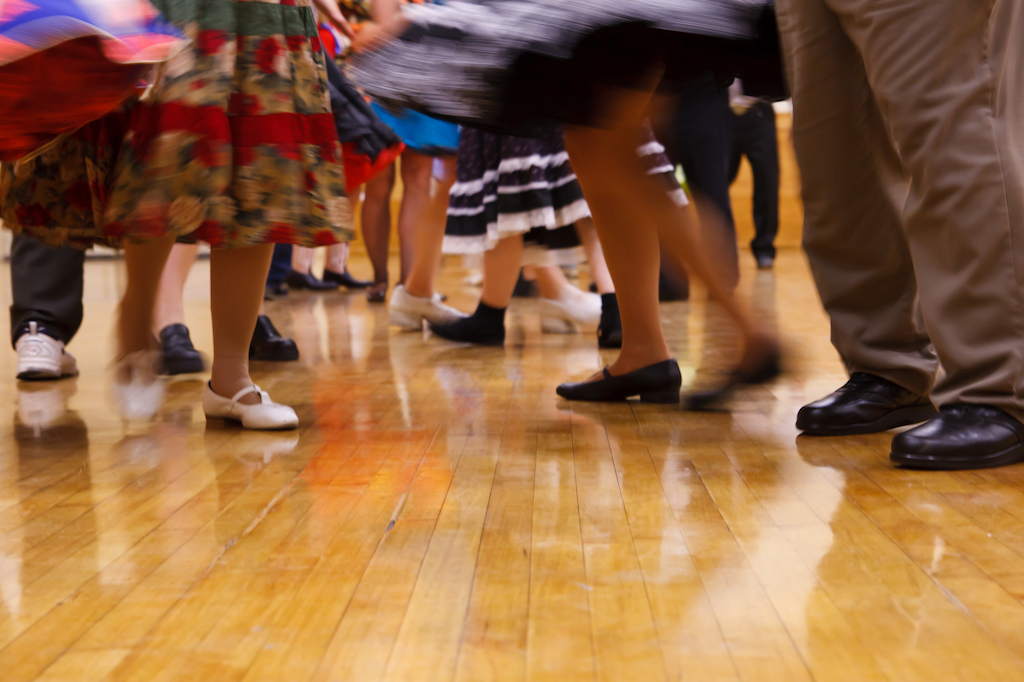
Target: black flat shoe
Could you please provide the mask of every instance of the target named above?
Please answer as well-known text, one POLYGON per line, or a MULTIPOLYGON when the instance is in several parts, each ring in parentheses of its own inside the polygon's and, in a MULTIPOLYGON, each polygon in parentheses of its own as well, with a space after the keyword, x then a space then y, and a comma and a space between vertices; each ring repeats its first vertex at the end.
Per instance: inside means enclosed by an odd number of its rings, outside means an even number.
POLYGON ((811 436, 832 436, 874 433, 925 421, 933 417, 938 413, 927 397, 913 393, 884 378, 864 372, 854 372, 847 383, 829 396, 804 406, 798 413, 796 427, 811 436))
POLYGON ((289 288, 297 290, 304 289, 315 291, 325 291, 337 289, 339 285, 316 278, 312 273, 301 274, 293 270, 287 276, 285 282, 289 288))
POLYGON ((676 360, 672 359, 647 366, 621 376, 612 376, 606 367, 602 370, 604 377, 595 381, 563 383, 556 390, 558 395, 569 400, 612 402, 624 401, 637 395, 641 402, 664 404, 679 404, 681 383, 681 374, 676 360))
POLYGON ((199 373, 204 371, 204 364, 202 356, 194 347, 191 341, 189 332, 186 326, 182 324, 172 324, 165 327, 160 331, 161 361, 161 374, 171 376, 185 374, 199 373))
POLYGON ((622 348, 622 328, 617 299, 615 293, 601 295, 602 311, 597 333, 599 348, 622 348))
POLYGON ((739 388, 760 385, 772 381, 782 373, 781 362, 781 354, 776 347, 753 370, 734 370, 724 384, 717 388, 706 391, 691 394, 683 400, 684 408, 690 411, 713 411, 722 409, 724 405, 739 388))
POLYGON ((755 254, 755 261, 759 270, 769 270, 773 268, 774 260, 774 256, 768 254, 762 253, 760 254, 755 254))
POLYGON ((372 285, 372 281, 357 280, 346 270, 340 273, 324 268, 322 282, 330 283, 350 289, 365 289, 372 285))
POLYGON ((299 352, 296 344, 293 340, 282 336, 274 326, 267 315, 259 315, 249 349, 249 356, 250 360, 276 362, 299 360, 299 352))
POLYGON ((465 318, 441 325, 430 325, 431 333, 448 340, 480 345, 497 346, 504 345, 506 332, 504 324, 505 309, 492 308, 481 303, 473 314, 465 318))
POLYGON ((1024 461, 1024 424, 1000 409, 991 406, 960 403, 943 406, 936 417, 913 429, 896 435, 892 442, 890 460, 897 466, 909 468, 935 470, 967 470, 1003 466, 1024 461))

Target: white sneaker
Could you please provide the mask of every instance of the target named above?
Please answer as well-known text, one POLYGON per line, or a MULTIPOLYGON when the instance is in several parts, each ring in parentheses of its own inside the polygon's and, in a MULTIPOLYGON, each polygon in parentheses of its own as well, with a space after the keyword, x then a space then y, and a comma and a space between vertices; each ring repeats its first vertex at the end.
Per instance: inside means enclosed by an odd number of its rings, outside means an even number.
POLYGON ((290 407, 272 402, 268 394, 255 385, 241 390, 230 399, 225 398, 215 393, 208 382, 201 401, 207 418, 217 418, 239 422, 245 429, 264 430, 292 429, 298 426, 298 419, 294 410, 290 407), (260 399, 259 403, 250 405, 238 402, 242 397, 254 392, 260 399))
POLYGON ((467 317, 467 314, 440 302, 436 296, 426 297, 418 297, 411 295, 403 285, 397 285, 394 290, 389 305, 389 324, 408 330, 417 331, 422 329, 424 320, 432 324, 445 324, 467 317))
POLYGON ((541 318, 542 331, 546 333, 571 333, 579 327, 596 329, 600 323, 602 307, 601 297, 597 294, 580 291, 574 287, 566 287, 558 299, 541 299, 539 306, 541 318))
POLYGON ((157 373, 157 365, 159 361, 159 353, 152 351, 138 351, 128 355, 115 365, 112 392, 113 402, 124 421, 147 421, 152 419, 162 407, 165 395, 164 381, 157 373))
POLYGON ((29 322, 29 332, 19 337, 15 346, 18 357, 18 365, 17 380, 51 380, 78 375, 77 363, 72 355, 64 350, 64 343, 39 332, 38 322, 29 322))

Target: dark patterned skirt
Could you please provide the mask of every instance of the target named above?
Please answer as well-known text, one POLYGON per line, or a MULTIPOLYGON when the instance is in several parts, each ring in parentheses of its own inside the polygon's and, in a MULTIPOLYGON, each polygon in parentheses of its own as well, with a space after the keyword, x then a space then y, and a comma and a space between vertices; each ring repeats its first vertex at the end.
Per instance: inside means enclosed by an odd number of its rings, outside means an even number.
POLYGON ((523 234, 527 251, 523 260, 528 264, 544 261, 536 251, 548 252, 548 259, 563 264, 580 260, 578 237, 573 223, 591 215, 568 159, 561 128, 551 127, 539 138, 524 138, 498 135, 470 128, 463 129, 458 148, 457 179, 450 193, 444 252, 450 254, 478 254, 491 249, 502 239, 523 234))
POLYGON ((376 99, 470 126, 505 134, 532 136, 551 124, 602 125, 607 95, 619 88, 643 88, 654 73, 662 73, 661 86, 673 90, 684 89, 692 80, 711 74, 724 85, 739 75, 754 95, 781 98, 785 92, 778 33, 770 0, 483 0, 475 2, 453 0, 443 5, 411 5, 403 9, 411 24, 397 39, 355 57, 352 70, 357 81, 376 99))

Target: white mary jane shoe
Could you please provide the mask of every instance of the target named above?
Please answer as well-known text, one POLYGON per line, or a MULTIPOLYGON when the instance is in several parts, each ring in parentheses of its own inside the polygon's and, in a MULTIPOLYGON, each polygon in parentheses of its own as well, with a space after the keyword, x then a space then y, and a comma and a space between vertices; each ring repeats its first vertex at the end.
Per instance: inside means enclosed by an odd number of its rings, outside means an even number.
POLYGON ((298 418, 294 410, 290 407, 272 402, 268 394, 255 385, 241 390, 229 399, 216 394, 208 382, 203 394, 202 405, 207 418, 217 418, 239 422, 245 429, 262 430, 274 430, 295 429, 298 424, 298 418), (249 405, 238 401, 250 393, 255 393, 260 399, 259 403, 249 405))

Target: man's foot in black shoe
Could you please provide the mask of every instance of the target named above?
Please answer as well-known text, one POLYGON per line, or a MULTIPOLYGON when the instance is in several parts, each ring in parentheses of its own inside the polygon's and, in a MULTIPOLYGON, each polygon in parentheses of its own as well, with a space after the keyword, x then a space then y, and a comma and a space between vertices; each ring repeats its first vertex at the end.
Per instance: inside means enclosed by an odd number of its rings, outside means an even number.
POLYGON ((250 360, 277 362, 298 360, 299 352, 296 343, 291 339, 282 336, 274 326, 267 315, 259 315, 250 346, 249 355, 250 360))
POLYGON ((773 268, 774 260, 774 255, 763 253, 756 253, 754 255, 758 270, 769 270, 773 268))
POLYGON ((335 272, 325 267, 322 280, 324 282, 333 284, 344 287, 348 289, 364 289, 371 286, 374 282, 363 280, 359 280, 353 277, 350 272, 346 269, 342 272, 335 272))
POLYGON ((431 331, 436 335, 447 340, 484 345, 503 346, 505 339, 505 331, 504 318, 506 309, 491 307, 480 301, 475 312, 470 316, 447 324, 430 326, 431 331))
POLYGON ((598 338, 598 344, 600 348, 622 348, 622 328, 617 298, 615 293, 601 295, 602 308, 600 321, 597 334, 598 338))
POLYGON ((927 397, 913 393, 892 382, 875 375, 863 372, 854 372, 846 384, 829 396, 800 408, 795 426, 808 435, 825 436, 873 433, 922 422, 932 418, 938 413, 927 397))
POLYGON ((676 360, 670 359, 618 376, 611 375, 607 367, 603 368, 600 378, 579 382, 562 383, 556 390, 558 395, 569 400, 611 402, 625 401, 635 396, 642 402, 665 404, 680 404, 681 374, 676 360))
POLYGON ((896 435, 892 442, 890 459, 895 465, 908 468, 938 470, 967 470, 1003 466, 1024 461, 1024 424, 1000 409, 991 406, 959 403, 943 406, 936 417, 918 427, 896 435))
POLYGON ((204 371, 204 364, 202 356, 193 346, 187 327, 182 324, 172 324, 165 327, 160 331, 159 338, 161 349, 161 364, 162 374, 171 376, 184 374, 199 373, 204 371))
POLYGON ((285 282, 289 288, 294 290, 305 289, 313 291, 323 291, 334 290, 338 288, 338 284, 322 280, 315 277, 311 272, 303 274, 293 270, 287 276, 285 282))

